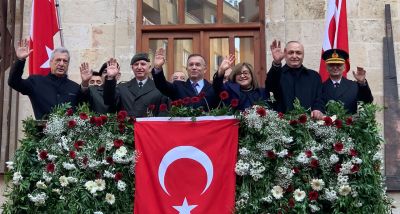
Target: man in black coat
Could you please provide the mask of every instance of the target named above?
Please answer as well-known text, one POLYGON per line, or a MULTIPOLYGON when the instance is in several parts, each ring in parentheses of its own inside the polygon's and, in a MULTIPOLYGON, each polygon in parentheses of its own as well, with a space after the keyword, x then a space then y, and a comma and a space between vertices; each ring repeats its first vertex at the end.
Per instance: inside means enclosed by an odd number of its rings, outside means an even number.
POLYGON ((274 40, 270 47, 272 52, 273 60, 272 65, 267 75, 266 82, 265 80, 267 94, 268 93, 272 92, 276 102, 272 104, 273 108, 277 111, 284 113, 293 109, 293 104, 296 98, 299 99, 301 106, 307 109, 311 109, 311 116, 316 119, 322 119, 324 110, 324 104, 322 98, 322 86, 321 79, 318 73, 303 66, 304 48, 302 44, 296 41, 288 42, 283 52, 282 52, 279 41, 274 40), (281 62, 285 58, 286 63, 283 67, 281 62))
POLYGON ((216 107, 219 101, 218 95, 216 95, 212 86, 208 81, 204 79, 204 74, 206 73, 207 67, 206 63, 204 59, 201 55, 197 54, 191 54, 188 58, 186 67, 189 78, 187 81, 175 81, 171 83, 166 80, 162 67, 165 62, 165 53, 164 49, 160 48, 156 52, 154 63, 154 67, 152 71, 153 76, 156 87, 165 95, 174 101, 175 100, 182 99, 188 97, 193 97, 197 96, 201 93, 204 93, 204 98, 200 100, 200 102, 189 104, 195 108, 202 107, 206 111, 216 107))
POLYGON ((348 54, 344 51, 339 49, 330 49, 323 53, 322 57, 325 61, 327 69, 329 73, 329 78, 323 84, 323 99, 326 104, 330 100, 340 101, 344 104, 344 108, 350 113, 353 114, 357 112, 357 102, 362 101, 366 103, 370 103, 374 100, 372 94, 365 77, 367 72, 361 67, 357 67, 357 71, 352 73, 357 81, 348 80, 347 78, 343 77, 343 73, 345 69, 345 62, 348 58, 348 54))
POLYGON ((151 116, 147 113, 152 113, 153 116, 158 116, 160 111, 158 111, 160 104, 168 104, 168 98, 162 95, 155 85, 153 80, 149 78, 150 70, 150 60, 147 53, 138 53, 131 59, 131 67, 135 77, 130 81, 116 85, 116 81, 115 77, 119 74, 119 68, 115 59, 111 59, 108 63, 107 68, 107 75, 103 93, 104 103, 119 110, 126 110, 130 116, 140 117, 151 116))
MULTIPOLYGON (((29 50, 29 43, 26 39, 19 42, 16 52, 17 59, 11 69, 11 72, 8 81, 9 86, 24 95, 28 95, 32 105, 34 113, 36 119, 43 119, 51 112, 52 108, 60 104, 66 103, 70 103, 74 108, 81 99, 81 86, 68 78, 67 74, 70 60, 70 56, 68 50, 64 48, 56 48, 51 55, 49 63, 50 68, 50 72, 47 76, 35 75, 31 75, 26 79, 22 79, 22 76, 26 59, 33 50, 29 50)), ((82 76, 82 83, 88 81, 87 76, 82 76)))

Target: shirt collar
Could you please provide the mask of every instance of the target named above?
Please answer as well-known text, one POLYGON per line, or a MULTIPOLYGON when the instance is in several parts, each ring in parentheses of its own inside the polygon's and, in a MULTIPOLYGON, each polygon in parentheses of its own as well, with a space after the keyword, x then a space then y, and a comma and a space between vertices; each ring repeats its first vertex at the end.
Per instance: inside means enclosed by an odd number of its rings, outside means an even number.
POLYGON ((140 82, 144 83, 142 84, 145 85, 148 79, 149 78, 145 78, 147 79, 141 80, 136 79, 136 80, 139 85, 139 81, 140 82))

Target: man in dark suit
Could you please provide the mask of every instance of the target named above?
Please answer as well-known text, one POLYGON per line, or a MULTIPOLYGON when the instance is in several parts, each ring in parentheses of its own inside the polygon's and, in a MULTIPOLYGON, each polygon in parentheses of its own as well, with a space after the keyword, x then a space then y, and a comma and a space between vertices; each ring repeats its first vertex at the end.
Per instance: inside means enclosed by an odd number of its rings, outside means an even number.
POLYGON ((189 78, 187 81, 175 81, 171 83, 166 80, 162 67, 165 62, 165 53, 164 49, 160 48, 156 52, 154 63, 154 67, 152 70, 154 81, 156 86, 161 92, 172 100, 176 100, 181 99, 188 97, 195 97, 202 93, 205 97, 198 102, 189 104, 194 108, 202 107, 206 112, 213 108, 217 106, 219 99, 217 95, 216 95, 212 86, 208 81, 204 79, 204 75, 207 71, 207 67, 206 63, 204 59, 201 55, 197 54, 192 54, 188 56, 187 63, 187 67, 186 67, 189 78))
POLYGON ((357 81, 351 81, 342 76, 345 69, 345 62, 348 58, 348 54, 344 51, 339 49, 330 49, 323 53, 322 57, 325 61, 330 78, 323 83, 323 99, 326 104, 330 100, 340 101, 344 104, 344 108, 350 113, 353 114, 357 112, 357 102, 362 101, 366 103, 370 103, 374 100, 372 94, 365 77, 367 72, 361 67, 357 67, 357 71, 352 73, 357 81))
POLYGON ((105 105, 114 106, 119 110, 126 110, 130 116, 140 117, 151 116, 147 113, 152 113, 153 116, 157 116, 159 107, 162 104, 167 104, 168 100, 167 97, 163 96, 157 89, 153 80, 149 78, 150 70, 150 60, 147 53, 138 53, 131 59, 131 67, 135 77, 131 80, 125 83, 120 83, 117 87, 115 78, 119 72, 119 68, 115 59, 111 59, 108 63, 106 80, 104 86, 103 96, 105 105), (153 104, 155 108, 153 109, 153 104))
POLYGON ((291 41, 287 43, 283 52, 281 49, 280 41, 274 40, 270 47, 273 58, 272 65, 267 75, 266 83, 266 89, 268 94, 272 92, 276 102, 272 104, 275 110, 281 112, 285 113, 288 111, 293 110, 293 104, 296 98, 300 101, 301 106, 307 109, 311 109, 311 116, 316 119, 322 119, 324 110, 324 104, 322 98, 322 85, 320 75, 315 71, 307 68, 303 66, 304 52, 304 47, 299 41, 291 41), (286 64, 282 66, 281 60, 285 59, 286 64))

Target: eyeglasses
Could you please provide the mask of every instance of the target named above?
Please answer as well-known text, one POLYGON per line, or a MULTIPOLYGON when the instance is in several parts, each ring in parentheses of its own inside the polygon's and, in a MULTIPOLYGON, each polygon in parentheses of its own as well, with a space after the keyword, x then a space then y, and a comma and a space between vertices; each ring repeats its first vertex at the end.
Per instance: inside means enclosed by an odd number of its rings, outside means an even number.
POLYGON ((242 72, 235 74, 239 76, 242 75, 247 76, 251 76, 251 73, 248 71, 242 71, 242 72))

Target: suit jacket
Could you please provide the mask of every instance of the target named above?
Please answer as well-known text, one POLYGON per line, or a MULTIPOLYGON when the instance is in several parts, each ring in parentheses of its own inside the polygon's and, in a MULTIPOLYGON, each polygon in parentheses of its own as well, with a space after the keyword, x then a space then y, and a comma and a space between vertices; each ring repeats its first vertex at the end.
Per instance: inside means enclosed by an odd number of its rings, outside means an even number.
POLYGON ((368 84, 364 85, 358 84, 357 82, 349 80, 345 78, 342 78, 339 87, 335 88, 332 81, 329 79, 324 82, 322 90, 323 94, 323 99, 325 104, 330 100, 340 101, 344 104, 344 108, 350 113, 353 114, 357 112, 357 102, 362 101, 366 103, 370 103, 374 100, 370 89, 368 84))
POLYGON ((298 98, 302 107, 306 109, 311 108, 311 110, 318 110, 324 113, 324 104, 322 98, 322 83, 319 74, 315 71, 302 66, 300 68, 294 69, 286 65, 282 66, 276 66, 272 65, 267 75, 267 78, 265 82, 267 93, 272 92, 276 101, 273 105, 273 108, 277 111, 284 113, 293 109, 293 104, 295 99, 298 98))
POLYGON ((158 116, 159 112, 158 109, 161 104, 168 104, 168 98, 162 95, 159 90, 155 87, 154 81, 149 78, 142 88, 139 88, 136 77, 128 82, 118 84, 116 87, 116 80, 106 80, 104 86, 103 99, 104 97, 104 104, 108 105, 115 108, 119 110, 126 110, 130 116, 141 117, 148 116, 147 112, 150 105, 155 105, 155 109, 153 113, 154 116, 158 116))
POLYGON ((89 86, 89 88, 83 93, 84 97, 84 101, 89 103, 90 110, 101 114, 112 113, 116 112, 116 109, 115 109, 111 106, 104 104, 103 93, 104 89, 102 84, 102 86, 89 86))
POLYGON ((220 77, 215 73, 212 86, 213 85, 215 92, 219 94, 223 91, 227 91, 229 93, 229 97, 226 101, 225 99, 224 101, 226 105, 230 105, 232 99, 238 99, 239 103, 236 109, 241 110, 243 110, 251 106, 260 102, 264 104, 266 104, 269 96, 266 92, 264 88, 256 88, 249 91, 243 91, 240 89, 240 85, 234 82, 229 81, 225 83, 223 83, 223 77, 220 77))
MULTIPOLYGON (((188 97, 194 97, 198 95, 195 90, 192 86, 190 80, 185 81, 175 81, 171 83, 167 81, 162 70, 156 73, 153 67, 152 72, 155 84, 158 90, 163 94, 168 97, 172 100, 176 100, 181 99, 188 97)), ((219 97, 216 95, 212 86, 207 80, 204 80, 204 86, 201 91, 205 93, 205 98, 207 102, 202 98, 200 102, 189 105, 195 108, 202 106, 205 111, 216 107, 219 101, 219 97)))

